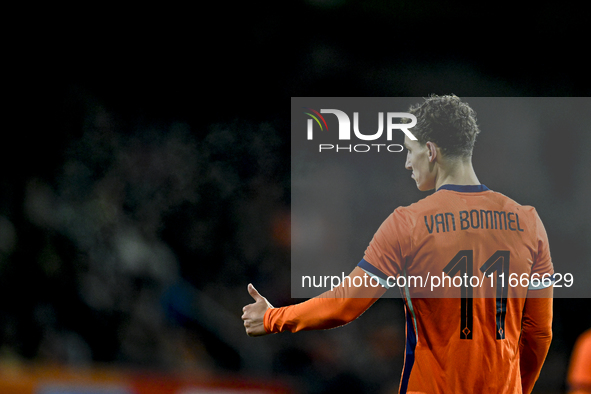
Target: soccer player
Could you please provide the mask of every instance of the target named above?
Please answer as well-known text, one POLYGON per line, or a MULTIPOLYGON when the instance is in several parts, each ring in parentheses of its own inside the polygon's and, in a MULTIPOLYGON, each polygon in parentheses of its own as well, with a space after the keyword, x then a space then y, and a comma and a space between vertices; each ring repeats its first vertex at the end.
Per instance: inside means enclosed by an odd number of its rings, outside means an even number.
POLYGON ((582 334, 581 334, 577 340, 572 353, 567 378, 567 384, 569 389, 568 394, 591 394, 591 329, 589 329, 582 334))
POLYGON ((244 307, 242 318, 248 335, 255 336, 281 332, 333 328, 356 319, 392 286, 398 286, 404 298, 406 321, 406 352, 399 393, 530 393, 539 375, 551 342, 553 268, 545 229, 535 209, 518 203, 480 183, 473 168, 471 157, 476 136, 479 132, 474 111, 457 97, 452 96, 431 96, 408 111, 418 119, 411 131, 418 140, 404 139, 407 152, 406 166, 420 191, 436 190, 431 195, 407 207, 398 207, 380 226, 366 250, 364 256, 348 277, 373 278, 370 282, 378 281, 382 286, 354 286, 367 280, 349 281, 317 297, 295 305, 275 309, 250 283, 247 290, 256 302, 244 307), (417 285, 417 280, 427 280, 427 286, 417 285))

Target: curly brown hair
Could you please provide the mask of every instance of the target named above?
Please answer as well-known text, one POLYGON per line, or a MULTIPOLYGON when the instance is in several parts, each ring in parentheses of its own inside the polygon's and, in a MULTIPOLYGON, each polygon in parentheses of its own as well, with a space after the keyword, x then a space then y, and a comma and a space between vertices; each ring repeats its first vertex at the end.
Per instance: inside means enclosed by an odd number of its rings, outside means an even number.
POLYGON ((471 157, 476 137, 480 132, 477 122, 475 111, 466 103, 461 101, 459 97, 452 94, 442 96, 430 95, 424 102, 410 107, 409 112, 417 117, 417 124, 410 130, 422 145, 429 141, 436 143, 446 156, 458 158, 467 158, 471 157))

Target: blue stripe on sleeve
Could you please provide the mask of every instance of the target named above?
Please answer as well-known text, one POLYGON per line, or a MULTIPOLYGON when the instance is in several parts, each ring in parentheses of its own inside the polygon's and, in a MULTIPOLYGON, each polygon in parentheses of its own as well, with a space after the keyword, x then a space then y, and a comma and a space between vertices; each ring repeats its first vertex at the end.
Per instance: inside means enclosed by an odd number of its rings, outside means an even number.
POLYGON ((538 290, 547 288, 554 284, 556 280, 555 275, 553 274, 549 276, 544 276, 542 275, 537 278, 539 281, 539 285, 534 285, 531 281, 531 277, 530 280, 530 284, 528 288, 528 290, 538 290))
POLYGON ((363 259, 358 263, 358 266, 367 272, 372 274, 380 278, 380 279, 387 280, 389 276, 385 274, 370 263, 363 259))

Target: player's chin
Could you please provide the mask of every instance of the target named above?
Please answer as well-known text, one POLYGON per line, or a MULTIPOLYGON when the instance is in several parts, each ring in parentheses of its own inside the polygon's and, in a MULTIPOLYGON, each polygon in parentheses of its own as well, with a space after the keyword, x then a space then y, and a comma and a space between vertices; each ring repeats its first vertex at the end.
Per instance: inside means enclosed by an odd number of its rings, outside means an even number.
POLYGON ((423 184, 422 184, 417 181, 417 186, 418 190, 424 192, 429 191, 434 189, 434 186, 423 184))

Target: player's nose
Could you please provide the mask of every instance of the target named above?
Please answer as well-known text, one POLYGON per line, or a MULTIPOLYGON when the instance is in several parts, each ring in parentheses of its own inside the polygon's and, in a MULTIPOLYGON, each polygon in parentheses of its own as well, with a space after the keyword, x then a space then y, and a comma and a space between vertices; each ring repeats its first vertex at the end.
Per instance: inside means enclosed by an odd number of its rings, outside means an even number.
POLYGON ((412 170, 412 168, 408 152, 407 151, 407 155, 405 164, 405 168, 408 170, 412 170))

